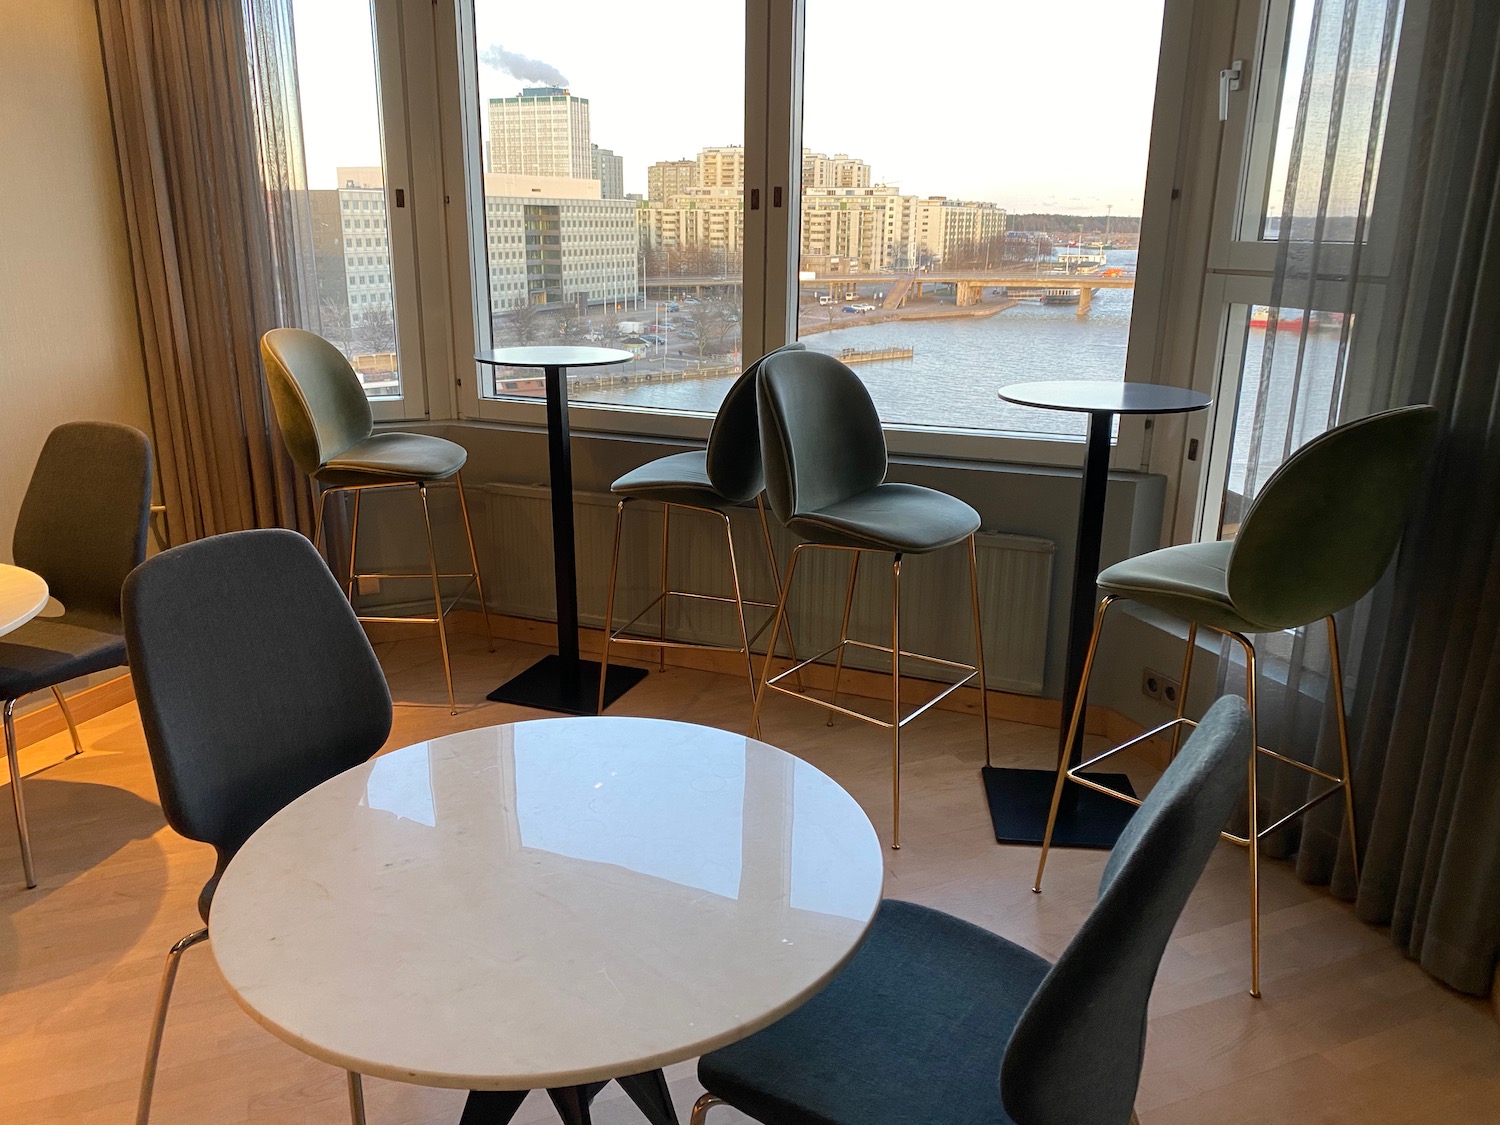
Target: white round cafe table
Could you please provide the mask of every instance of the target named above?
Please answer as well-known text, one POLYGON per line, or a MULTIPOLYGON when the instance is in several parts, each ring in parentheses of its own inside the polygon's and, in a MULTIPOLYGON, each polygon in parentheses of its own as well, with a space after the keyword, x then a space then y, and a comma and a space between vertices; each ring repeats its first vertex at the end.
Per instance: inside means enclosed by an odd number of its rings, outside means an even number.
POLYGON ((561 718, 479 729, 406 747, 348 771, 299 798, 257 831, 228 866, 213 900, 211 929, 214 957, 235 998, 261 1025, 312 1056, 361 1074, 441 1087, 506 1091, 575 1086, 662 1068, 742 1038, 802 1004, 834 975, 859 945, 882 895, 884 854, 867 816, 847 793, 818 769, 769 745, 717 729, 645 718, 561 718))
POLYGON ((47 584, 40 576, 29 570, 9 564, 0 564, 0 636, 8 633, 36 617, 47 604, 49 593, 47 584))

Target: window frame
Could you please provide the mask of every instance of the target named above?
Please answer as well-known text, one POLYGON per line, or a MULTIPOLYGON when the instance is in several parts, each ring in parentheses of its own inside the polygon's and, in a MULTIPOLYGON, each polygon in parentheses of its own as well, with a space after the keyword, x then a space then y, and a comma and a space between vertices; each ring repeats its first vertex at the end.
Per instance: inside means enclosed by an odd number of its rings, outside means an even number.
MULTIPOLYGON (((746 202, 742 322, 744 363, 792 337, 800 247, 800 175, 804 0, 745 0, 745 96, 746 202), (751 210, 748 197, 757 188, 766 206, 751 210), (784 207, 770 206, 777 186, 783 189, 784 207)), ((544 428, 546 407, 541 402, 487 397, 479 393, 484 372, 471 358, 486 339, 473 296, 488 289, 482 186, 482 145, 473 0, 434 5, 436 113, 424 123, 439 152, 445 190, 447 316, 451 331, 450 415, 454 418, 544 428)), ((1192 17, 1202 0, 1166 0, 1142 216, 1148 237, 1140 260, 1126 361, 1126 380, 1192 382, 1192 372, 1172 372, 1163 361, 1167 287, 1171 279, 1170 229, 1181 165, 1193 156, 1181 142, 1181 99, 1191 96, 1192 77, 1199 69, 1192 17)), ((1083 458, 1084 438, 892 424, 884 427, 892 455, 1054 466, 1080 466, 1083 458)), ((703 441, 713 421, 710 414, 574 401, 569 420, 574 430, 703 441)), ((1111 460, 1115 469, 1146 470, 1150 460, 1149 420, 1122 418, 1111 460)), ((1187 283, 1202 285, 1202 277, 1187 276, 1187 283)))

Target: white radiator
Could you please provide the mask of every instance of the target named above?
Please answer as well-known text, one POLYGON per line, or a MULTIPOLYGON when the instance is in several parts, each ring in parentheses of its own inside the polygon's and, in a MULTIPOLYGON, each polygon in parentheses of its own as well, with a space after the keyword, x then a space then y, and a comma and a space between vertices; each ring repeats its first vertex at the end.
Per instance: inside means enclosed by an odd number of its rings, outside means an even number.
MULTIPOLYGON (((978 538, 979 575, 988 685, 994 689, 1031 694, 1041 693, 1046 662, 1047 622, 1055 548, 1050 540, 985 531, 978 538)), ((547 620, 554 618, 550 494, 545 487, 490 483, 470 492, 477 500, 476 527, 490 608, 510 615, 547 620)), ((960 546, 937 554, 904 559, 902 578, 902 649, 969 662, 973 653, 966 554, 960 546)), ((851 556, 848 552, 804 551, 791 599, 798 652, 805 656, 826 649, 836 640, 851 556)), ((616 498, 580 492, 575 501, 580 622, 591 627, 603 626, 616 498)), ((627 505, 615 613, 617 627, 647 604, 659 589, 662 507, 637 500, 627 505)), ((728 595, 729 572, 721 520, 676 508, 673 517, 670 577, 674 587, 728 595)), ((889 644, 890 557, 864 555, 849 631, 854 638, 889 644)), ((756 512, 750 507, 732 514, 742 587, 747 597, 774 603, 775 589, 756 512)), ((732 607, 673 598, 668 633, 681 639, 738 644, 738 631, 732 607)), ((772 535, 783 572, 795 540, 771 518, 772 535)), ((881 667, 882 655, 850 648, 845 663, 852 667, 881 667)), ((656 634, 655 610, 638 624, 643 633, 656 634)), ((770 610, 751 610, 752 632, 770 610)), ((923 665, 907 665, 910 674, 924 675, 923 665)))

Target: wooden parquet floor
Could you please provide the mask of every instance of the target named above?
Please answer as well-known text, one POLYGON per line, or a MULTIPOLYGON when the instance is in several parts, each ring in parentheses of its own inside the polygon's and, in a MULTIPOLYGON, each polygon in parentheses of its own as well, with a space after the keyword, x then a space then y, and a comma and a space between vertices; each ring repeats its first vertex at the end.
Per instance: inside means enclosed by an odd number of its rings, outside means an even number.
MULTIPOLYGON (((1487 1007, 1437 985, 1337 901, 1299 883, 1283 863, 1264 864, 1264 1000, 1246 995, 1248 930, 1244 854, 1221 844, 1168 949, 1153 999, 1148 1053, 1138 1106, 1143 1125, 1244 1125, 1286 1122, 1361 1125, 1494 1125, 1500 1121, 1500 1035, 1487 1007)), ((126 706, 84 725, 87 753, 65 761, 66 736, 50 738, 23 755, 40 888, 25 891, 7 806, 0 823, 0 1124, 125 1125, 132 1120, 147 1027, 165 949, 198 924, 194 899, 213 865, 209 848, 179 839, 163 823, 135 709, 126 706)), ((935 710, 907 728, 902 851, 887 853, 887 893, 953 912, 1052 957, 1060 951, 1090 906, 1103 861, 1102 852, 1060 851, 1050 863, 1045 894, 1029 892, 1035 850, 994 844, 977 773, 983 759, 975 718, 935 710)), ((153 1121, 159 1125, 309 1125, 347 1121, 342 1074, 277 1041, 240 1011, 219 980, 209 952, 195 949, 185 958, 166 1034, 153 1121)), ((860 800, 883 836, 889 828, 889 762, 884 734, 843 719, 830 729, 820 712, 790 699, 768 701, 763 736, 826 770, 860 800)), ((454 730, 540 716, 487 702, 448 715, 434 643, 424 637, 378 645, 398 703, 392 748, 454 730)), ((666 717, 743 730, 750 712, 742 679, 671 667, 653 674, 617 706, 617 713, 666 717)), ((366 1083, 373 1125, 454 1125, 463 1095, 373 1080, 366 1083)), ((492 656, 477 637, 453 639, 459 698, 474 701, 539 655, 535 647, 504 642, 492 656)), ((1056 738, 1051 730, 998 721, 992 727, 1000 764, 1046 765, 1056 738)), ((642 1121, 615 1086, 595 1106, 600 1125, 642 1121)), ((668 1071, 682 1118, 699 1092, 690 1062, 668 1071)), ((540 1093, 522 1108, 522 1124, 557 1120, 540 1093)), ((744 1120, 722 1108, 709 1116, 713 1125, 744 1120)))

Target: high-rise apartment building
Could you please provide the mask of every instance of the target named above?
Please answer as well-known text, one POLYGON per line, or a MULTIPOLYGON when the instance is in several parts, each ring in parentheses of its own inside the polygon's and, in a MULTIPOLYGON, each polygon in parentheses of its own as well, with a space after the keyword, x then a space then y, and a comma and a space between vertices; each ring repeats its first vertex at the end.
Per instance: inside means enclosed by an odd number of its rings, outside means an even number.
POLYGON ((832 157, 804 149, 802 165, 802 186, 804 190, 811 188, 869 188, 872 182, 870 166, 865 162, 844 154, 836 154, 832 157))
POLYGON ((730 259, 742 251, 744 230, 743 191, 735 188, 687 188, 662 201, 654 201, 637 210, 640 244, 645 251, 668 251, 676 249, 703 249, 722 250, 730 259))
POLYGON ((743 146, 721 146, 701 149, 698 158, 698 188, 729 188, 743 191, 745 181, 745 151, 743 146))
POLYGON ((336 172, 340 186, 338 192, 343 241, 343 255, 349 313, 356 320, 376 307, 390 308, 393 304, 388 221, 383 169, 379 167, 339 167, 336 172))
POLYGON ((613 152, 596 144, 591 144, 592 177, 600 182, 602 199, 621 199, 625 198, 624 183, 623 158, 613 152))
POLYGON ((698 187, 698 161, 694 159, 682 159, 673 161, 662 161, 651 164, 647 170, 647 199, 652 202, 663 202, 686 190, 698 187))
POLYGON ((531 87, 512 97, 489 100, 490 171, 498 174, 561 177, 592 179, 594 174, 590 135, 589 101, 559 87, 531 87))
POLYGON ((914 201, 914 212, 912 222, 912 248, 918 264, 951 261, 956 255, 1004 238, 1007 230, 1007 212, 994 203, 961 201, 937 196, 914 201))

